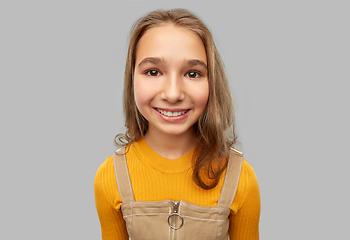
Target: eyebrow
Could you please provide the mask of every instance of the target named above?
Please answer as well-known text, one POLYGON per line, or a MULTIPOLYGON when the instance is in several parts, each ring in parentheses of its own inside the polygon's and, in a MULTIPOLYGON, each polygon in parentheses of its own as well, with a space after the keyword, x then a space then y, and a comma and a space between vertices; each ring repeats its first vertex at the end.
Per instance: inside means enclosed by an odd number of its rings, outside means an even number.
POLYGON ((165 61, 164 59, 156 57, 146 57, 148 58, 144 58, 138 65, 138 67, 139 67, 144 64, 147 63, 157 64, 164 63, 165 61))
POLYGON ((197 66, 201 66, 205 68, 206 70, 207 68, 207 66, 204 62, 204 61, 196 59, 190 59, 192 60, 188 60, 186 61, 187 65, 192 66, 190 67, 197 66))
MULTIPOLYGON (((148 63, 157 64, 162 64, 166 62, 163 58, 153 57, 148 57, 146 58, 145 58, 138 64, 138 68, 139 67, 144 64, 148 63)), ((201 66, 207 69, 207 66, 204 61, 196 59, 189 59, 191 60, 186 60, 186 65, 188 65, 192 67, 195 66, 201 66)))

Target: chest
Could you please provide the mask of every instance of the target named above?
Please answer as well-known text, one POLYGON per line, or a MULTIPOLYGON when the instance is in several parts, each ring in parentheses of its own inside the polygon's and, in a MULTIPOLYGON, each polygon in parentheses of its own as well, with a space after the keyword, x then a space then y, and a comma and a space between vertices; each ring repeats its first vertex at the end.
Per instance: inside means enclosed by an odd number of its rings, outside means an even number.
POLYGON ((186 189, 193 184, 190 177, 184 177, 175 181, 177 185, 174 186, 168 182, 163 180, 151 173, 153 179, 157 179, 157 182, 148 182, 142 179, 144 175, 135 173, 134 168, 130 177, 126 159, 122 149, 113 156, 116 177, 119 193, 122 199, 121 209, 126 225, 129 236, 132 240, 149 240, 179 239, 184 240, 189 239, 194 240, 198 239, 219 240, 226 240, 228 235, 230 208, 234 199, 239 179, 242 162, 242 156, 231 155, 223 182, 222 187, 218 188, 211 194, 206 190, 197 188, 192 190, 186 189), (201 206, 185 201, 186 197, 183 193, 187 192, 192 195, 198 194, 200 201, 204 201, 208 198, 214 202, 207 205, 201 206), (166 191, 161 189, 168 189, 169 193, 160 198, 153 195, 166 191), (147 197, 139 197, 141 196, 149 196, 149 199, 167 199, 162 201, 147 201, 147 197), (206 195, 201 196, 201 192, 206 193, 206 195), (178 197, 176 193, 182 193, 178 197), (150 186, 155 188, 154 192, 150 186))
POLYGON ((178 201, 164 200, 166 201, 148 202, 135 202, 123 204, 121 208, 130 239, 145 240, 181 239, 182 240, 189 239, 193 240, 198 239, 204 240, 205 239, 211 240, 216 239, 221 240, 226 239, 229 226, 229 218, 230 210, 218 207, 202 207, 182 201, 178 201))

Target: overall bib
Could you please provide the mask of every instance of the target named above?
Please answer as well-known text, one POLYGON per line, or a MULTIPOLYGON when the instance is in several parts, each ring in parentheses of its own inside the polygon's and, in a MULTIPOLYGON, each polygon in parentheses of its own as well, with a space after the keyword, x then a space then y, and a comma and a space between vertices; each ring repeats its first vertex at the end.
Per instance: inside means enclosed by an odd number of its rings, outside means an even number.
POLYGON ((174 201, 170 200, 158 201, 135 201, 132 188, 127 165, 124 148, 117 150, 113 156, 114 166, 118 188, 122 201, 121 210, 125 221, 128 234, 131 240, 173 240, 177 239, 186 240, 186 239, 193 240, 224 240, 228 239, 229 220, 230 210, 237 189, 242 163, 242 153, 235 149, 231 149, 230 156, 224 182, 221 191, 217 206, 213 207, 205 207, 199 206, 183 201, 174 201))

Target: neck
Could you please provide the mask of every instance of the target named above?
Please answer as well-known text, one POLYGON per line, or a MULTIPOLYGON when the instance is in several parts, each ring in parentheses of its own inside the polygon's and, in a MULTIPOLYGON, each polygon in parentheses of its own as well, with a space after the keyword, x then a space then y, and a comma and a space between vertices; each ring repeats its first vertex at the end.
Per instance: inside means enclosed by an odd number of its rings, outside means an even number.
POLYGON ((190 128, 186 133, 180 135, 162 134, 156 131, 149 129, 145 135, 145 140, 148 145, 156 152, 161 156, 168 159, 176 159, 181 157, 187 153, 195 146, 195 142, 196 138, 195 136, 194 129, 190 128))

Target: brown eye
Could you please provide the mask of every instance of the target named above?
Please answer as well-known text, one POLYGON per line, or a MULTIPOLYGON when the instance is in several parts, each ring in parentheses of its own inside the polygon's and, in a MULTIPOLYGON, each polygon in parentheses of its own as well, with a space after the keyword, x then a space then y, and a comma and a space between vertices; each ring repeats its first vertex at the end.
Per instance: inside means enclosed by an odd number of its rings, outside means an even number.
POLYGON ((159 76, 159 74, 160 74, 158 70, 152 69, 153 70, 148 70, 147 73, 150 77, 151 76, 156 77, 154 76, 159 76))
POLYGON ((197 78, 201 76, 201 74, 199 72, 195 71, 191 71, 186 74, 189 78, 197 78))

